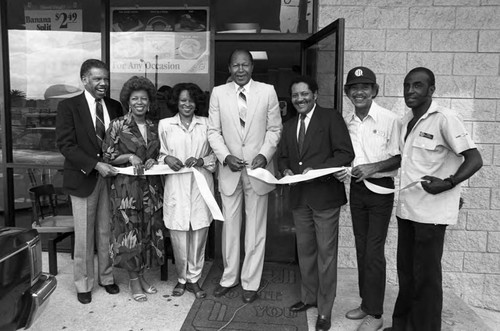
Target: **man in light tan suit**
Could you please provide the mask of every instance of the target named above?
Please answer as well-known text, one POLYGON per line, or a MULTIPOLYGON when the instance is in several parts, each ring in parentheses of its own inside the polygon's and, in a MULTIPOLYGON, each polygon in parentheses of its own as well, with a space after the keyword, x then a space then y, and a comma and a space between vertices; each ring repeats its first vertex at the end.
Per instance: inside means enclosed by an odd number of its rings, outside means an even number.
POLYGON ((222 296, 239 283, 240 279, 243 290, 243 301, 247 303, 252 302, 257 298, 257 291, 260 284, 264 259, 267 221, 268 193, 273 190, 274 186, 247 176, 247 167, 255 168, 262 167, 274 172, 272 158, 277 148, 282 129, 278 99, 273 86, 252 80, 253 62, 252 55, 246 50, 235 50, 232 54, 228 65, 232 81, 214 88, 210 99, 208 140, 220 163, 218 172, 219 188, 222 199, 224 219, 222 234, 222 251, 224 266, 224 273, 214 293, 216 297, 222 296), (243 204, 245 208, 245 256, 240 276, 240 236, 243 204))

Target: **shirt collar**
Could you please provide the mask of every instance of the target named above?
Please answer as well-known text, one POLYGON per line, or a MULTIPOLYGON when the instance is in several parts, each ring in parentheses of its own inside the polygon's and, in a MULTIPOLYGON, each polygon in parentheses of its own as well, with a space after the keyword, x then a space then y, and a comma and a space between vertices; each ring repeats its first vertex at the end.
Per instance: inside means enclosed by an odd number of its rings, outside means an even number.
MULTIPOLYGON (((176 124, 181 127, 183 127, 183 126, 180 119, 180 115, 178 114, 179 113, 175 114, 173 118, 177 119, 176 120, 174 124, 176 124)), ((192 123, 194 123, 194 125, 201 123, 197 115, 193 115, 192 123)))
POLYGON ((90 94, 86 89, 84 92, 85 97, 87 101, 87 102, 91 108, 95 107, 95 102, 96 98, 90 94))
POLYGON ((422 117, 423 118, 425 118, 429 116, 430 114, 438 112, 439 108, 437 104, 433 101, 432 100, 428 110, 424 114, 422 117))
MULTIPOLYGON (((366 117, 364 118, 371 118, 376 122, 378 122, 379 118, 380 110, 381 107, 373 101, 372 100, 372 105, 371 103, 370 108, 366 117)), ((354 110, 351 116, 350 121, 353 121, 359 119, 356 115, 355 111, 354 110)))
MULTIPOLYGON (((306 114, 306 118, 304 118, 310 121, 311 119, 317 104, 315 103, 312 109, 306 114)), ((301 114, 298 115, 298 116, 300 120, 300 116, 301 114)))
MULTIPOLYGON (((428 110, 421 116, 420 120, 424 119, 431 115, 431 114, 439 112, 439 108, 441 108, 432 100, 428 110)), ((410 108, 410 112, 409 110, 404 117, 404 123, 409 122, 414 116, 412 111, 410 108)))
MULTIPOLYGON (((248 92, 249 93, 252 81, 252 79, 250 79, 248 83, 243 86, 244 90, 245 88, 245 92, 248 96, 248 92)), ((241 87, 237 84, 233 82, 236 93, 238 93, 240 88, 241 87)))

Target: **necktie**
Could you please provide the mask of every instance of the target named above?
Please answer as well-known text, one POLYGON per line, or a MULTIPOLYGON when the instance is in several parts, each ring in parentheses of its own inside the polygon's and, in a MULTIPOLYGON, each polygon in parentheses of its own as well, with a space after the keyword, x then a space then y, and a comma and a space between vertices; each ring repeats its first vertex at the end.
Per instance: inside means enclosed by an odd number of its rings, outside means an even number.
POLYGON ((240 119, 240 123, 243 129, 245 126, 246 117, 247 109, 247 104, 246 95, 244 94, 245 90, 243 87, 239 87, 238 97, 239 115, 240 119))
POLYGON ((305 138, 305 121, 306 115, 304 114, 300 114, 300 124, 298 138, 298 142, 299 154, 302 154, 302 150, 305 138))
POLYGON ((96 137, 97 135, 99 145, 101 145, 105 135, 105 131, 104 118, 102 105, 100 99, 95 99, 96 103, 96 128, 95 126, 96 133, 96 137))

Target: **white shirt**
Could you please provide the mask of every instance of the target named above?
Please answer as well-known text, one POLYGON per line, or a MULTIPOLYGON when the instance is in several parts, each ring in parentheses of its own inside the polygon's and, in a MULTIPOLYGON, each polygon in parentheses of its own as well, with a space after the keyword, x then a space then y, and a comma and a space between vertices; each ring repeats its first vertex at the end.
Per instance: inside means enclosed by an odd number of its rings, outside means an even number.
POLYGON ((250 79, 248 83, 241 87, 237 84, 233 82, 235 90, 235 92, 238 98, 240 97, 238 95, 240 91, 240 88, 243 88, 245 92, 244 93, 247 99, 247 103, 248 103, 248 99, 249 93, 251 87, 252 79, 250 79))
MULTIPOLYGON (((95 128, 96 122, 96 104, 95 97, 90 94, 86 89, 84 93, 84 94, 87 101, 94 126, 95 128)), ((110 120, 109 114, 104 101, 101 98, 101 104, 103 109, 104 123, 105 129, 106 131, 109 126, 110 120)))
POLYGON ((246 100, 246 106, 248 107, 249 98, 248 100, 252 80, 250 79, 248 83, 245 85, 241 87, 237 84, 233 82, 235 88, 236 98, 237 96, 238 107, 240 107, 243 100, 239 97, 240 89, 244 89, 243 95, 244 93, 246 100))
MULTIPOLYGON (((207 135, 208 131, 208 119, 204 117, 193 116, 193 119, 188 129, 183 126, 178 113, 174 117, 163 119, 159 122, 158 130, 161 144, 159 162, 163 163, 167 155, 174 156, 184 163, 190 157, 203 158, 204 164, 202 168, 197 168, 204 176, 213 194, 214 186, 213 172, 216 168, 216 157, 209 144, 207 135)), ((194 231, 209 226, 212 220, 211 214, 195 182, 194 176, 190 173, 165 175, 165 184, 163 208, 164 222, 166 227, 173 230, 188 231, 191 226, 194 231)))
MULTIPOLYGON (((402 156, 400 185, 403 187, 428 175, 443 179, 455 174, 464 160, 460 153, 476 147, 465 127, 454 111, 437 105, 432 101, 430 108, 417 122, 404 141, 407 130, 407 125, 414 116, 411 111, 403 117, 400 141, 402 156)), ((396 213, 398 217, 420 223, 433 224, 456 224, 459 210, 460 185, 455 186, 454 188, 435 195, 428 193, 419 184, 400 192, 396 213)))
MULTIPOLYGON (((399 140, 401 128, 401 123, 396 114, 380 106, 373 101, 366 117, 362 120, 354 113, 345 120, 348 128, 355 154, 355 158, 353 162, 353 166, 383 161, 400 154, 399 145, 399 140)), ((397 176, 398 169, 386 172, 380 172, 373 175, 372 178, 391 177, 397 176)))
MULTIPOLYGON (((316 103, 315 103, 312 109, 307 113, 305 118, 304 119, 305 129, 305 133, 307 133, 307 129, 310 122, 313 114, 316 107, 316 103)), ((301 117, 300 119, 301 115, 299 112, 298 116, 298 120, 296 132, 297 140, 298 142, 298 138, 300 129, 301 117)))

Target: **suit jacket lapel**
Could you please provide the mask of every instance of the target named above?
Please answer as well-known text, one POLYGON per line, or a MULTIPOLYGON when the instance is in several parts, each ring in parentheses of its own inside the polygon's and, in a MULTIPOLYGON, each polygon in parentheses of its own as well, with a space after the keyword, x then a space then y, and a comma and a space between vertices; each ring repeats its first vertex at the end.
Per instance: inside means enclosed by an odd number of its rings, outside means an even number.
POLYGON ((227 99, 229 103, 229 115, 234 124, 234 127, 238 129, 237 130, 242 140, 243 138, 243 133, 241 129, 241 127, 239 115, 239 111, 236 92, 235 92, 233 83, 230 84, 227 84, 227 88, 228 87, 226 91, 227 95, 227 99))
POLYGON ((245 138, 247 134, 248 130, 248 129, 251 125, 254 116, 257 109, 256 109, 260 95, 260 91, 258 87, 258 85, 253 82, 251 86, 250 91, 248 98, 247 105, 247 110, 245 124, 245 128, 243 138, 245 138))
POLYGON ((300 156, 298 145, 298 140, 297 133, 299 121, 299 115, 298 115, 291 119, 293 122, 293 130, 291 130, 289 131, 292 137, 290 138, 296 143, 292 144, 292 145, 294 149, 294 153, 300 158, 301 154, 300 156))
POLYGON ((89 106, 85 97, 84 92, 79 99, 78 102, 77 108, 81 118, 82 118, 83 124, 86 128, 86 131, 89 137, 93 143, 96 147, 96 148, 100 149, 99 143, 98 143, 94 125, 90 112, 89 106))
POLYGON ((110 120, 110 121, 117 117, 118 117, 117 109, 116 108, 111 106, 111 103, 109 98, 103 98, 104 103, 105 101, 106 109, 107 109, 110 120))

